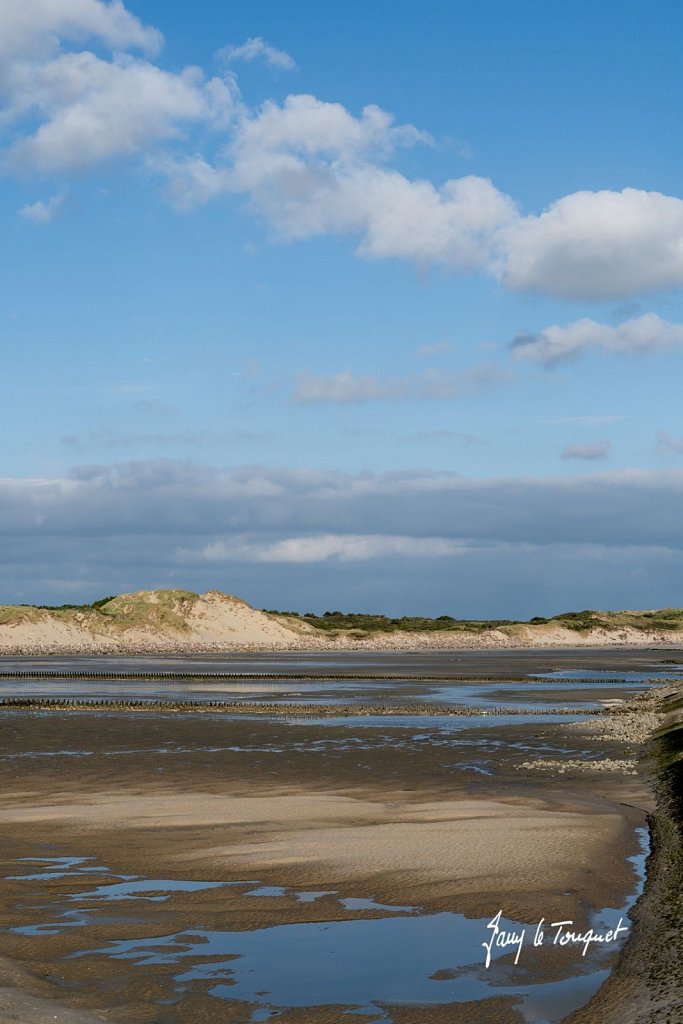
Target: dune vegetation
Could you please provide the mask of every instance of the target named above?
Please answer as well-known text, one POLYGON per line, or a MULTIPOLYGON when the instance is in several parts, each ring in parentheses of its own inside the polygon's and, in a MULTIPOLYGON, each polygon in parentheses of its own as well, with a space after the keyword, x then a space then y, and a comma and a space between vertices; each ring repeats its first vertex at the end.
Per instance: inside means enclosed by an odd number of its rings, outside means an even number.
POLYGON ((539 626, 553 624, 581 633, 593 630, 610 630, 625 628, 647 631, 656 630, 683 631, 683 609, 668 608, 654 611, 623 611, 609 612, 590 610, 563 613, 550 617, 537 616, 527 620, 503 619, 458 619, 446 614, 433 618, 415 616, 389 617, 381 614, 349 613, 338 611, 326 611, 321 616, 311 612, 301 615, 297 612, 277 612, 271 609, 268 613, 302 620, 315 628, 326 632, 353 631, 368 633, 405 631, 410 632, 446 631, 480 633, 512 626, 539 626))
POLYGON ((240 646, 262 649, 319 649, 337 646, 357 646, 398 649, 517 646, 683 643, 683 610, 670 608, 646 611, 610 611, 586 610, 524 620, 504 619, 458 619, 446 613, 435 617, 415 616, 394 617, 364 612, 327 611, 322 614, 256 609, 238 597, 215 590, 202 595, 183 589, 157 589, 104 597, 87 604, 0 606, 0 651, 26 653, 30 651, 92 653, 117 650, 231 649, 240 646))

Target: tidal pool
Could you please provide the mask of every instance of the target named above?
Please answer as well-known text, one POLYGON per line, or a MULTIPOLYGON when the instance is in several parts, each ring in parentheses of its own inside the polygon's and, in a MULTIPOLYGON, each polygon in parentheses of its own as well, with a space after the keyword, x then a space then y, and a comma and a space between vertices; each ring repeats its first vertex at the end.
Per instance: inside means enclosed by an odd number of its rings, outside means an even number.
MULTIPOLYGON (((556 1024, 573 1008, 581 1005, 596 991, 608 975, 602 950, 573 967, 574 973, 551 982, 532 983, 528 979, 534 956, 532 945, 534 927, 501 919, 500 926, 518 934, 525 929, 525 943, 520 952, 519 982, 515 984, 514 956, 506 949, 493 949, 490 968, 486 969, 483 942, 491 938, 490 920, 471 920, 455 913, 419 914, 415 908, 382 907, 371 900, 357 900, 371 908, 390 910, 391 917, 281 925, 252 931, 207 931, 200 929, 159 937, 112 942, 106 947, 87 951, 89 955, 128 961, 140 968, 167 963, 179 967, 173 981, 180 991, 197 982, 216 982, 208 990, 214 998, 255 1003, 275 1014, 287 1007, 347 1006, 349 1015, 364 1012, 386 1021, 393 1019, 384 1004, 450 1004, 503 996, 516 996, 528 1024, 556 1024)), ((614 929, 620 917, 617 913, 606 925, 614 929)))
MULTIPOLYGON (((216 999, 249 1002, 258 1006, 254 1022, 279 1014, 287 1007, 343 1006, 350 1017, 363 1011, 379 1021, 391 1022, 391 1004, 444 1005, 505 996, 514 997, 527 1024, 558 1024, 571 1010, 584 1004, 609 975, 608 955, 618 949, 629 928, 628 913, 642 889, 648 845, 646 829, 638 829, 641 851, 631 858, 637 883, 621 907, 599 909, 578 930, 590 928, 603 935, 621 922, 625 927, 618 941, 592 945, 584 957, 577 945, 571 963, 558 954, 556 963, 539 968, 533 941, 536 922, 515 922, 501 916, 497 927, 524 939, 511 949, 490 944, 491 964, 486 967, 486 944, 496 934, 493 919, 471 919, 455 912, 423 913, 419 907, 383 905, 368 895, 344 895, 330 890, 308 891, 250 881, 227 882, 112 875, 107 868, 82 857, 27 858, 20 863, 45 869, 8 876, 29 883, 75 875, 98 882, 97 873, 109 880, 75 893, 51 894, 45 922, 10 930, 28 937, 53 936, 65 930, 86 928, 150 923, 151 906, 142 918, 125 913, 115 916, 100 913, 97 905, 126 902, 135 909, 164 900, 172 909, 174 896, 209 889, 224 890, 224 898, 290 899, 294 903, 309 903, 332 896, 351 918, 275 925, 246 931, 205 929, 200 918, 191 927, 165 935, 112 941, 101 947, 80 949, 70 957, 103 957, 129 962, 134 971, 155 965, 171 965, 176 1002, 198 982, 216 999)), ((546 927, 545 945, 552 947, 554 928, 546 927)))

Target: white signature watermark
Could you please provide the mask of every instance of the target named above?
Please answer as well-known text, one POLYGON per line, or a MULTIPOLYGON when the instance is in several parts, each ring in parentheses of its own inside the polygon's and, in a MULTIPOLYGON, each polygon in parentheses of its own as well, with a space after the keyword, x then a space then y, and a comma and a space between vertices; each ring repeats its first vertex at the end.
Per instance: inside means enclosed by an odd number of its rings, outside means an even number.
MULTIPOLYGON (((586 955, 592 944, 606 944, 614 941, 628 932, 627 926, 623 924, 623 917, 619 918, 618 924, 605 932, 600 932, 590 929, 585 932, 573 931, 574 920, 555 921, 546 926, 544 916, 538 923, 533 933, 533 946, 538 947, 546 944, 546 929, 548 944, 560 947, 571 945, 583 945, 582 956, 586 955)), ((489 968, 494 949, 516 949, 514 964, 517 964, 527 936, 527 928, 522 928, 521 931, 511 930, 501 927, 502 909, 485 926, 491 933, 489 939, 481 944, 486 951, 485 966, 489 968)))

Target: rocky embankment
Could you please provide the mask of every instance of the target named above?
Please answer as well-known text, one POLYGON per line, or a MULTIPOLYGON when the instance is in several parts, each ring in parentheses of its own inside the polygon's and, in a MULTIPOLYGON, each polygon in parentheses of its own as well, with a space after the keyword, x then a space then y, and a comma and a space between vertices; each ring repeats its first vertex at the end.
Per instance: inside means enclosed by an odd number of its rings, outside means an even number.
POLYGON ((649 818, 651 852, 647 862, 647 878, 643 894, 630 913, 634 927, 614 970, 597 994, 586 1006, 568 1018, 565 1024, 674 1024, 683 1022, 683 698, 679 688, 676 694, 665 695, 658 711, 660 717, 659 728, 649 740, 639 767, 650 773, 657 806, 649 818))

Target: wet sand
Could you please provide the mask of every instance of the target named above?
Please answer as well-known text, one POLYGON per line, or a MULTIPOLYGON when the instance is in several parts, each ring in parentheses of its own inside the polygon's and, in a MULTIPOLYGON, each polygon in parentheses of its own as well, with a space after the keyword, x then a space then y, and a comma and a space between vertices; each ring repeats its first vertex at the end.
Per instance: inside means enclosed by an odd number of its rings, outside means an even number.
POLYGON ((24 671, 38 666, 53 671, 61 669, 130 671, 140 669, 181 671, 190 667, 216 672, 223 666, 231 671, 262 672, 276 671, 296 673, 324 668, 331 673, 341 674, 367 669, 379 674, 405 672, 409 675, 448 674, 454 677, 479 678, 488 676, 504 679, 538 673, 567 670, 606 671, 619 675, 624 672, 645 672, 683 668, 683 647, 659 644, 651 647, 639 648, 600 646, 576 648, 522 648, 499 650, 456 649, 449 651, 416 650, 412 651, 336 650, 244 651, 232 653, 188 653, 130 656, 103 653, 99 655, 32 655, 6 654, 2 656, 2 669, 24 671))
MULTIPOLYGON (((172 964, 135 967, 124 961, 92 955, 66 958, 117 941, 196 930, 250 931, 306 922, 382 919, 382 909, 349 910, 340 900, 354 898, 419 908, 421 914, 455 913, 482 920, 502 909, 514 921, 587 920, 590 908, 621 907, 636 883, 631 857, 638 851, 636 832, 654 806, 646 776, 585 768, 592 761, 633 757, 633 744, 618 731, 588 730, 545 720, 459 728, 456 734, 431 722, 412 728, 354 723, 337 724, 204 713, 31 712, 15 710, 0 716, 2 786, 0 800, 3 920, 11 928, 36 926, 39 934, 2 933, 0 951, 6 957, 0 999, 1 1020, 79 1024, 97 1020, 186 1024, 250 1020, 257 1004, 211 996, 208 983, 194 982, 179 994, 172 964), (115 883, 118 875, 240 884, 176 894, 166 903, 85 904, 93 912, 81 926, 40 932, 46 921, 59 920, 69 897, 89 890, 84 874, 30 881, 6 877, 24 872, 30 858, 89 857, 101 869, 96 885, 115 883), (541 759, 557 762, 558 770, 528 771, 524 763, 541 759), (287 890, 280 895, 247 895, 252 883, 287 890), (327 891, 309 903, 292 898, 293 891, 327 891), (560 772, 563 760, 576 766, 560 772)), ((390 1007, 394 1024, 524 1021, 515 997, 489 998, 461 1004, 390 1007)), ((521 975, 537 982, 566 978, 581 969, 580 959, 553 950, 529 962, 521 975)), ((347 1015, 348 1006, 300 1006, 280 1009, 277 1018, 289 1024, 371 1020, 372 1015, 347 1015)), ((515 977, 507 956, 501 970, 515 977)))

